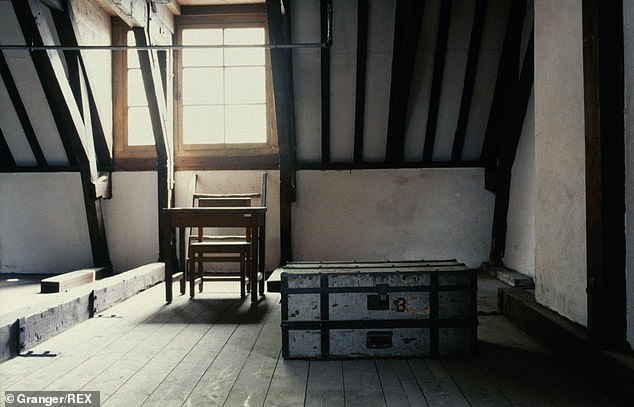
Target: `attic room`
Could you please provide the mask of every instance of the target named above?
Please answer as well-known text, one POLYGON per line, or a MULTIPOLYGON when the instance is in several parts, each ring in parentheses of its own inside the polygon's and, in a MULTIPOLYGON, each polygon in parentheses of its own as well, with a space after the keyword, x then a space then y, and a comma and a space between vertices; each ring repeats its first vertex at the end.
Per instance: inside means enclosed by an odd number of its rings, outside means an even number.
POLYGON ((634 397, 634 220, 626 211, 634 196, 631 186, 634 73, 634 5, 629 1, 559 0, 0 0, 0 387, 8 407, 19 392, 93 394, 97 405, 415 405, 633 405, 634 397), (355 349, 355 328, 329 338, 344 322, 323 317, 361 292, 363 311, 424 315, 398 325, 408 331, 402 349, 397 328, 358 316, 362 349, 355 349), (383 283, 347 292, 328 279, 336 269, 360 284, 362 269, 376 280, 397 275, 413 290, 405 295, 383 283), (309 301, 300 312, 318 312, 293 332, 289 302, 299 298, 309 301), (292 277, 318 282, 321 286, 290 287, 292 277), (457 301, 465 316, 441 319, 457 301), (458 272, 467 276, 464 287, 456 283, 458 272), (317 353, 293 353, 305 345, 317 353), (449 291, 466 296, 445 301, 449 291))

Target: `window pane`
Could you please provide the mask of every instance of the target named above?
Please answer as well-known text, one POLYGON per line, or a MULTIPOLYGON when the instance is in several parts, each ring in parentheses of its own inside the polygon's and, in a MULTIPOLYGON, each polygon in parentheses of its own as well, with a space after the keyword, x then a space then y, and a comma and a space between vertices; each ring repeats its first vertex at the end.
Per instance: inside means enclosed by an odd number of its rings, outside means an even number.
POLYGON ((266 136, 266 107, 263 103, 262 105, 230 106, 226 106, 226 143, 264 143, 267 141, 266 136))
POLYGON ((141 73, 141 69, 129 69, 128 72, 128 106, 146 106, 148 105, 141 73))
POLYGON ((155 145, 148 107, 132 107, 128 109, 128 145, 132 146, 151 145, 155 145))
POLYGON ((259 103, 265 103, 265 72, 264 67, 235 67, 231 68, 226 68, 226 104, 232 104, 259 103))
POLYGON ((187 105, 200 104, 222 104, 224 101, 223 68, 185 68, 182 75, 183 79, 182 94, 183 104, 187 105))
MULTIPOLYGON (((223 62, 223 54, 221 48, 211 48, 207 49, 182 49, 182 56, 183 66, 222 66, 223 62)), ((222 45, 223 29, 186 29, 182 31, 182 45, 222 45)))
MULTIPOLYGON (((265 65, 265 52, 264 48, 227 48, 225 51, 225 66, 256 65, 265 65)), ((264 28, 236 28, 234 29, 225 29, 225 44, 230 45, 264 44, 264 28)))
POLYGON ((224 106, 185 106, 183 109, 182 125, 183 129, 183 144, 217 144, 224 143, 224 106))

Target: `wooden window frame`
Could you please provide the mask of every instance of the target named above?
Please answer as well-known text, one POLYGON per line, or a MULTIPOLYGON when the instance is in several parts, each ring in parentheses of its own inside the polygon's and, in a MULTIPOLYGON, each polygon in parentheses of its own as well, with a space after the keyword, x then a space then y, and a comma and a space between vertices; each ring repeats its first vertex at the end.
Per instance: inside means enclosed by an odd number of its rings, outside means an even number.
MULTIPOLYGON (((265 52, 265 83, 267 130, 267 141, 263 143, 188 144, 183 144, 182 129, 182 100, 179 96, 181 91, 182 78, 181 59, 182 54, 176 51, 174 55, 174 74, 175 104, 174 108, 175 160, 175 168, 187 170, 192 169, 274 169, 279 166, 278 145, 275 117, 270 57, 268 48, 265 52)), ((255 8, 251 5, 246 7, 234 6, 219 6, 199 8, 200 12, 191 11, 183 14, 175 19, 175 36, 176 44, 181 44, 182 30, 187 29, 203 28, 262 27, 265 31, 265 42, 268 42, 268 35, 266 15, 264 8, 255 8)), ((197 7, 189 7, 190 11, 197 7)))
MULTIPOLYGON (((181 103, 179 96, 181 79, 180 64, 181 53, 174 50, 171 64, 173 79, 168 86, 168 93, 169 102, 173 101, 173 119, 168 121, 173 130, 174 166, 176 170, 275 169, 279 168, 279 152, 276 126, 270 55, 270 51, 265 49, 265 74, 267 122, 267 142, 254 144, 219 144, 189 145, 185 147, 182 142, 181 103)), ((127 51, 112 51, 113 93, 114 170, 139 171, 156 169, 156 153, 154 145, 140 146, 128 146, 127 123, 127 51)), ((269 40, 265 8, 261 5, 247 4, 245 5, 197 6, 181 7, 181 16, 175 16, 175 40, 179 43, 182 29, 196 27, 203 28, 213 26, 256 26, 265 28, 265 43, 269 40)), ((117 17, 112 18, 112 40, 114 45, 127 45, 127 32, 132 29, 117 17)))
MULTIPOLYGON (((114 170, 150 170, 156 168, 156 153, 154 145, 132 146, 128 145, 128 135, 127 94, 128 90, 127 59, 127 51, 114 50, 112 54, 113 90, 113 120, 114 142, 114 170)), ((114 45, 127 45, 127 33, 132 29, 118 18, 112 18, 112 39, 114 45)))

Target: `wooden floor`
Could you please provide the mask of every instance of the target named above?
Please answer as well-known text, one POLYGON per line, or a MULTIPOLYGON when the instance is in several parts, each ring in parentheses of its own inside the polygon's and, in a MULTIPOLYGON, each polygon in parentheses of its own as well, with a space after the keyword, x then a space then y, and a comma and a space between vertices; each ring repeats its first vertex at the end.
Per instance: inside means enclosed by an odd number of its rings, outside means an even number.
POLYGON ((163 285, 156 286, 111 309, 105 314, 82 323, 38 346, 30 356, 17 357, 0 365, 0 395, 6 390, 98 390, 103 406, 397 406, 616 406, 577 369, 570 368, 495 312, 495 294, 498 282, 482 276, 479 283, 479 351, 476 357, 435 359, 324 361, 285 361, 281 355, 279 294, 270 294, 256 307, 236 298, 238 284, 207 284, 205 292, 192 301, 186 296, 177 296, 172 304, 165 305, 163 285))

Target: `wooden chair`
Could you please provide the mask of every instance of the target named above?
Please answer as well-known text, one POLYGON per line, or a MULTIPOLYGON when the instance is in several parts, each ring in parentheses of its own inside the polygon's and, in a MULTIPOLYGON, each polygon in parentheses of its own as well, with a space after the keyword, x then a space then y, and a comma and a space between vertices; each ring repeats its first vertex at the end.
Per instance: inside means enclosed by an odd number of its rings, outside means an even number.
MULTIPOLYGON (((240 281, 240 287, 241 299, 246 296, 245 291, 252 289, 250 280, 247 288, 247 275, 251 265, 251 261, 256 260, 251 258, 252 248, 252 237, 247 231, 242 235, 210 234, 204 234, 202 227, 197 229, 197 233, 189 235, 188 241, 187 258, 188 278, 190 282, 190 297, 195 298, 195 286, 198 281, 200 293, 202 292, 204 281, 240 281), (215 263, 236 262, 240 263, 240 270, 238 275, 231 272, 204 272, 204 263, 215 263)), ((231 194, 209 194, 196 192, 196 174, 193 183, 192 206, 205 207, 242 207, 251 206, 251 200, 259 198, 262 206, 266 205, 266 187, 267 175, 265 171, 262 175, 262 189, 261 193, 231 194)))

